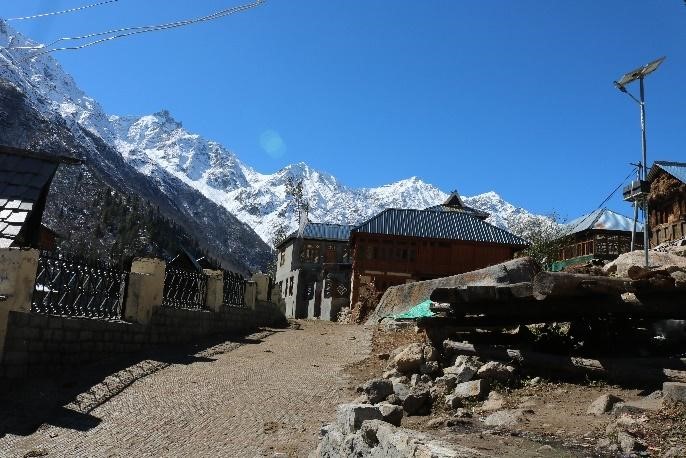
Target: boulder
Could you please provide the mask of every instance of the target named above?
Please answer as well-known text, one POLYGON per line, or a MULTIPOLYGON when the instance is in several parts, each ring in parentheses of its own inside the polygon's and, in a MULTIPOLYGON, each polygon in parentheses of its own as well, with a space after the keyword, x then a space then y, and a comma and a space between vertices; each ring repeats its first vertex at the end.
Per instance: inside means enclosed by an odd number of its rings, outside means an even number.
POLYGON ((681 288, 686 287, 686 272, 682 271, 675 271, 670 274, 672 278, 674 278, 676 287, 681 288))
POLYGON ((425 386, 419 385, 412 388, 410 392, 404 400, 402 405, 405 412, 409 415, 426 415, 430 413, 431 409, 431 396, 429 388, 425 386))
POLYGON ((621 431, 617 433, 617 441, 622 452, 629 454, 636 452, 642 451, 646 449, 646 447, 644 443, 625 431, 621 431))
POLYGON ((676 382, 664 382, 662 391, 664 399, 675 402, 686 403, 686 383, 676 382))
POLYGON ((453 391, 456 384, 456 378, 451 375, 445 375, 436 379, 430 389, 431 395, 433 401, 438 402, 443 399, 453 391))
POLYGON ((504 406, 505 402, 504 398, 497 392, 493 391, 489 393, 487 400, 486 400, 481 407, 481 411, 494 411, 502 409, 504 406))
POLYGON ((450 392, 454 389, 457 384, 457 376, 450 374, 446 374, 440 377, 439 377, 434 380, 434 386, 442 386, 445 388, 446 392, 450 392))
POLYGON ((420 373, 424 375, 432 375, 437 373, 440 371, 440 367, 436 361, 426 361, 420 365, 420 373))
POLYGON ((423 361, 424 363, 423 344, 413 343, 404 348, 393 360, 393 362, 398 371, 403 374, 410 374, 418 372, 423 361))
POLYGON ((400 383, 394 383, 393 386, 393 391, 395 395, 399 398, 401 402, 404 401, 407 396, 410 392, 410 388, 411 387, 406 384, 400 383))
POLYGON ((662 458, 683 458, 686 454, 686 446, 674 446, 667 450, 662 456, 662 458))
POLYGON ((402 400, 394 393, 393 393, 386 398, 386 402, 393 405, 402 405, 402 400))
POLYGON ((368 381, 360 387, 362 392, 366 395, 370 403, 375 404, 384 400, 388 396, 394 392, 393 383, 389 380, 381 378, 377 378, 368 381))
POLYGON ((426 362, 437 361, 438 357, 438 352, 436 348, 431 345, 424 345, 423 350, 424 361, 426 362))
POLYGON ((433 363, 437 360, 438 352, 433 346, 419 343, 413 343, 408 345, 396 354, 392 361, 393 366, 402 374, 411 374, 418 373, 424 369, 423 373, 435 373, 438 369, 438 365, 433 363))
POLYGON ((511 427, 523 422, 528 421, 526 415, 527 413, 531 413, 531 411, 520 409, 513 409, 509 410, 503 410, 490 414, 484 421, 485 426, 498 427, 511 427))
POLYGON ((353 433, 359 429, 364 421, 371 420, 383 420, 383 416, 378 406, 374 406, 366 404, 343 404, 338 406, 337 411, 337 424, 343 433, 344 434, 348 434, 353 433))
POLYGON ((445 396, 445 404, 446 408, 451 409, 457 409, 462 407, 464 403, 464 399, 462 397, 454 395, 449 395, 445 396))
POLYGON ((461 383, 467 382, 473 379, 476 374, 478 370, 478 367, 471 365, 466 364, 462 364, 458 366, 452 366, 444 369, 444 374, 447 374, 455 376, 456 382, 461 383))
POLYGON ((453 365, 456 366, 460 366, 464 364, 474 367, 478 370, 482 366, 485 364, 483 362, 478 356, 459 355, 455 357, 453 365))
POLYGON ((467 382, 457 384, 452 395, 464 400, 479 400, 483 399, 488 395, 489 387, 487 380, 477 380, 473 381, 467 382))
MULTIPOLYGON (((615 260, 604 267, 605 272, 614 274, 619 277, 628 277, 630 268, 634 266, 645 266, 645 255, 643 250, 637 250, 632 252, 622 254, 615 260)), ((649 263, 651 268, 656 268, 667 269, 675 267, 682 268, 686 268, 686 258, 665 252, 658 252, 651 250, 649 252, 649 263)))
POLYGON ((495 361, 490 361, 479 368, 476 374, 477 377, 494 382, 498 382, 506 384, 510 383, 514 380, 516 371, 514 367, 495 361))
POLYGON ((611 411, 615 404, 622 402, 624 401, 620 398, 611 394, 604 394, 594 400, 589 406, 586 413, 593 415, 601 415, 611 411))
POLYGON ((425 374, 414 374, 411 376, 409 385, 413 387, 420 384, 429 384, 432 382, 431 377, 425 374))
POLYGON ((403 415, 403 408, 399 406, 388 403, 384 403, 377 405, 384 421, 391 424, 395 426, 400 426, 403 415))

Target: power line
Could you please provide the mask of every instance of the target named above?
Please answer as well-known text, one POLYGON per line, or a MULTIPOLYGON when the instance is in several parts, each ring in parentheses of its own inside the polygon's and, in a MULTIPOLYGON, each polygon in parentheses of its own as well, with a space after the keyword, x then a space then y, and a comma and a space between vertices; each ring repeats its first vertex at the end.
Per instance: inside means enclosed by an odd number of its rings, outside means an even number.
POLYGON ((59 15, 71 13, 80 11, 101 6, 112 3, 118 2, 120 0, 109 0, 101 2, 68 9, 59 11, 38 14, 30 16, 18 17, 6 19, 8 21, 13 21, 28 20, 46 17, 59 15))
POLYGON ((261 5, 266 0, 257 0, 253 2, 218 11, 209 15, 196 18, 156 25, 130 27, 95 33, 81 36, 60 38, 47 45, 43 45, 31 47, 16 47, 12 49, 26 49, 40 51, 26 58, 33 59, 42 55, 58 51, 75 50, 83 49, 118 39, 124 38, 139 34, 167 30, 218 19, 254 8, 261 5), (102 38, 79 45, 50 48, 56 44, 65 41, 77 41, 89 38, 94 38, 99 36, 107 36, 102 38))
POLYGON ((596 210, 602 208, 604 204, 608 202, 614 195, 626 182, 635 172, 635 168, 632 168, 631 172, 625 177, 625 178, 601 203, 596 210))
POLYGON ((614 195, 626 182, 635 172, 636 168, 634 167, 631 171, 619 185, 600 203, 596 209, 591 212, 574 226, 577 226, 585 222, 588 218, 592 217, 594 213, 602 208, 614 195))

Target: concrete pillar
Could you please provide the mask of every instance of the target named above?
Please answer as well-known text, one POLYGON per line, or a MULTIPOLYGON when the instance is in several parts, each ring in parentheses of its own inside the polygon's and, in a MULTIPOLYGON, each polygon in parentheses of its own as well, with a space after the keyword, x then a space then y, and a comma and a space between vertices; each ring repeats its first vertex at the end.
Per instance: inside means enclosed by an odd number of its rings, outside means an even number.
POLYGON ((257 301, 257 286, 256 282, 252 281, 246 281, 245 290, 245 305, 251 309, 255 309, 257 301))
POLYGON ((268 297, 269 289, 269 285, 270 277, 266 274, 264 274, 259 272, 252 275, 252 281, 256 283, 257 291, 257 300, 262 301, 268 301, 271 299, 268 297))
POLYGON ((148 324, 155 309, 162 306, 166 263, 162 260, 153 258, 135 258, 132 264, 129 281, 125 306, 125 319, 129 321, 144 324, 148 324))
POLYGON ((223 272, 219 270, 204 269, 204 273, 208 276, 207 291, 206 305, 208 309, 214 312, 220 312, 223 307, 223 290, 224 286, 223 272))
POLYGON ((12 311, 29 313, 31 309, 31 303, 37 272, 39 251, 31 249, 6 248, 0 250, 0 361, 2 358, 7 330, 8 315, 12 311))

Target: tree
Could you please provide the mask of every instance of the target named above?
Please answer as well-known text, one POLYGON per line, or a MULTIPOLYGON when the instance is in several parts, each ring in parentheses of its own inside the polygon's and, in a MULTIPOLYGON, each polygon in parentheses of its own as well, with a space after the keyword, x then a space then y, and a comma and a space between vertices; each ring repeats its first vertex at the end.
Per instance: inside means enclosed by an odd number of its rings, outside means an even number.
POLYGON ((510 231, 529 242, 531 246, 522 252, 523 255, 529 256, 538 261, 545 270, 549 270, 558 257, 559 252, 565 245, 565 238, 567 230, 561 221, 557 213, 554 212, 543 218, 529 218, 520 220, 510 226, 510 231))

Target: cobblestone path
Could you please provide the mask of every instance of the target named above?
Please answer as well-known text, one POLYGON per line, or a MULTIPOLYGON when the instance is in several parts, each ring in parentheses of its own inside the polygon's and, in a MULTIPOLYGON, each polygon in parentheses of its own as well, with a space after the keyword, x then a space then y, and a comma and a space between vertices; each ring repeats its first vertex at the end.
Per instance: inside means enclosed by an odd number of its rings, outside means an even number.
MULTIPOLYGON (((186 363, 173 363, 146 374, 143 367, 141 376, 110 398, 86 412, 93 420, 90 426, 79 428, 59 426, 59 421, 46 422, 27 437, 11 432, 0 438, 0 457, 44 456, 53 457, 179 456, 200 457, 305 456, 316 447, 319 426, 333 419, 336 404, 350 399, 354 396, 343 377, 343 366, 366 358, 370 347, 369 335, 363 327, 339 325, 325 322, 303 321, 300 329, 279 330, 256 343, 250 343, 186 363)), ((68 409, 91 396, 98 398, 95 389, 63 408, 68 409)))

